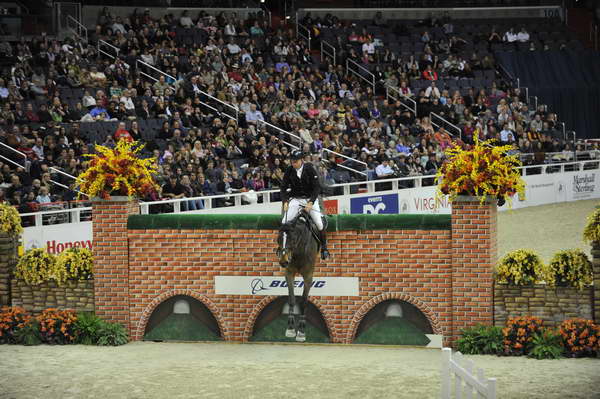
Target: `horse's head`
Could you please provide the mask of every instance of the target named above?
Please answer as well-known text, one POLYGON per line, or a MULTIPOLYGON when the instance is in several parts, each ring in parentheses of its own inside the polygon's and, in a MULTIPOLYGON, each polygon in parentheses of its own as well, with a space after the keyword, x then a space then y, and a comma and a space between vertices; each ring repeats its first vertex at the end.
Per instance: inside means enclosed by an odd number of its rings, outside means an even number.
POLYGON ((286 238, 284 243, 283 234, 279 234, 278 241, 280 251, 278 252, 279 262, 282 267, 287 267, 292 261, 294 257, 294 254, 298 254, 305 249, 307 239, 310 234, 308 226, 309 216, 303 209, 294 220, 282 227, 281 231, 286 233, 286 238))

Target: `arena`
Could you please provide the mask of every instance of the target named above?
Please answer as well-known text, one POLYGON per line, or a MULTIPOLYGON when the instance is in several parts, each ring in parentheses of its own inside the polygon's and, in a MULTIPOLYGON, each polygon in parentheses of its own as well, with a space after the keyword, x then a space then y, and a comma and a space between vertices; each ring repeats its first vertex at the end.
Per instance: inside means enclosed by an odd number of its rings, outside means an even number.
MULTIPOLYGON (((600 323, 600 254, 598 241, 584 242, 583 230, 600 197, 600 54, 600 9, 595 1, 515 0, 324 0, 246 0, 242 2, 203 0, 134 0, 130 2, 83 0, 78 3, 29 0, 8 1, 0 6, 0 201, 25 228, 15 241, 0 233, 0 306, 22 307, 36 317, 48 307, 93 313, 124 331, 131 343, 113 349, 86 345, 0 346, 0 398, 57 397, 207 397, 426 398, 443 396, 442 352, 428 347, 454 346, 464 328, 477 323, 500 327, 512 316, 535 314, 550 328, 575 317, 600 323), (262 285, 286 271, 287 229, 275 235, 290 202, 298 199, 330 216, 313 218, 317 261, 310 270, 323 280, 298 282, 314 288, 308 303, 285 303, 285 278, 262 285), (581 248, 593 271, 584 288, 554 287, 547 280, 519 288, 498 280, 497 261, 513 250, 532 249, 547 264, 559 250, 581 248), (477 181, 495 194, 478 203, 479 188, 463 184, 453 201, 442 194, 452 149, 463 152, 488 149, 499 163, 510 160, 515 181, 496 179, 491 161, 477 181), (32 265, 75 248, 89 248, 94 270, 73 278, 63 289, 55 271, 33 284, 16 264, 36 252, 32 265), (281 343, 289 331, 273 332, 284 320, 286 306, 308 324, 306 344, 281 343), (292 175, 302 179, 302 167, 312 173, 321 195, 286 191, 292 175), (392 317, 405 320, 400 331, 377 324, 392 317), (119 159, 110 156, 130 144, 139 149, 119 159), (175 314, 196 320, 184 328, 177 324, 175 314)), ((467 356, 497 381, 498 398, 600 398, 600 362, 596 358, 537 360, 521 357, 467 356)), ((297 324, 293 336, 301 343, 297 324)))

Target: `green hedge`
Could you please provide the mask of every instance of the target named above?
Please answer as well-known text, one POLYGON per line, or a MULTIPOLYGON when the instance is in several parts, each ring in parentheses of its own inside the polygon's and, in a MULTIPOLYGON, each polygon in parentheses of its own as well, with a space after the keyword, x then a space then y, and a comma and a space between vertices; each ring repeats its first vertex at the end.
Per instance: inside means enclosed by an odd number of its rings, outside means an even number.
MULTIPOLYGON (((196 229, 201 230, 222 229, 227 230, 231 229, 252 230, 277 230, 280 226, 281 216, 274 214, 162 214, 158 215, 130 215, 128 221, 128 229, 137 230, 142 229, 196 229)), ((451 230, 451 215, 366 215, 328 215, 328 231, 361 230, 451 230)))

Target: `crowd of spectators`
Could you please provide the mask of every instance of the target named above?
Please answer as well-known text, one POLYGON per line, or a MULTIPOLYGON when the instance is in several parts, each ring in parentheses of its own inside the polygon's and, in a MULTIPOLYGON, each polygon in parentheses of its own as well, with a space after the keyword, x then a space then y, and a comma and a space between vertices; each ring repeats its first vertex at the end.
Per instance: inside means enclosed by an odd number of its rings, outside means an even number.
MULTIPOLYGON (((465 40, 453 32, 452 21, 430 21, 420 36, 422 51, 411 55, 392 52, 366 29, 359 31, 333 17, 302 20, 315 34, 316 41, 322 28, 338 29, 338 59, 321 62, 291 27, 272 28, 264 16, 251 14, 243 21, 234 13, 192 15, 185 10, 181 15, 153 18, 147 10, 133 13, 129 18, 114 17, 105 9, 89 35, 89 44, 72 37, 61 41, 44 36, 0 45, 0 52, 7 60, 0 76, 0 141, 26 155, 27 159, 3 146, 1 154, 14 162, 2 161, 0 177, 0 200, 8 200, 22 211, 35 210, 37 205, 56 200, 73 200, 74 191, 62 189, 50 180, 69 186, 73 180, 51 168, 55 167, 75 177, 84 169, 84 154, 93 151, 92 143, 111 146, 119 139, 140 140, 146 144, 146 154, 155 156, 159 165, 158 183, 162 188, 146 200, 204 196, 213 194, 278 188, 284 174, 290 142, 301 146, 310 161, 317 163, 326 184, 365 179, 361 172, 372 178, 404 177, 435 173, 444 159, 443 152, 453 141, 468 147, 475 137, 497 139, 498 144, 514 144, 522 153, 540 153, 536 160, 543 161, 544 153, 572 150, 557 131, 557 117, 542 106, 532 110, 523 91, 509 86, 495 71, 492 55, 464 57, 462 45, 465 40), (343 68, 345 57, 370 67, 376 78, 375 88, 343 68), (461 83, 482 71, 492 71, 494 78, 488 87, 469 87, 461 83), (386 86, 417 102, 416 114, 407 109, 405 100, 386 97, 386 86), (460 129, 460 136, 448 123, 437 129, 429 118, 432 111, 460 129), (267 125, 263 121, 301 137, 301 141, 267 125), (236 115, 224 102, 240 109, 236 115)), ((183 209, 201 209, 205 204, 201 201, 187 201, 183 209)), ((379 15, 371 24, 386 29, 388 24, 379 15)), ((229 206, 232 202, 223 200, 216 205, 229 206)), ((525 38, 520 30, 517 40, 525 38)))

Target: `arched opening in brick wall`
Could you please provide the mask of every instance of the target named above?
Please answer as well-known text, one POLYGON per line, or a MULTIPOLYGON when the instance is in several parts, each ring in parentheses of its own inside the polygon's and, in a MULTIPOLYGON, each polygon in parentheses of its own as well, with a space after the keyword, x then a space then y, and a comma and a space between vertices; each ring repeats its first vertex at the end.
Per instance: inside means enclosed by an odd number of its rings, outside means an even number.
MULTIPOLYGON (((294 341, 294 338, 285 338, 285 332, 287 325, 288 312, 289 308, 287 296, 282 296, 275 299, 263 308, 256 318, 249 341, 262 342, 281 342, 294 341)), ((325 320, 322 314, 315 304, 309 302, 306 314, 307 323, 306 334, 306 342, 330 342, 330 334, 325 320)), ((297 304, 294 313, 299 314, 299 309, 297 304)), ((298 296, 295 301, 298 303, 300 299, 298 296)))
POLYGON ((222 339, 222 333, 218 323, 212 312, 199 300, 190 296, 184 295, 175 295, 165 300, 158 305, 151 314, 145 327, 143 339, 154 341, 214 341, 222 339))
POLYGON ((353 342, 363 344, 377 344, 406 345, 427 346, 431 341, 427 335, 434 334, 432 326, 425 314, 416 306, 406 301, 395 299, 389 299, 381 302, 374 306, 369 312, 365 314, 357 328, 355 333, 353 342))

